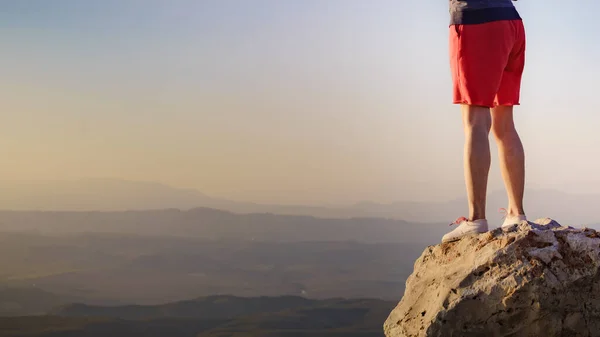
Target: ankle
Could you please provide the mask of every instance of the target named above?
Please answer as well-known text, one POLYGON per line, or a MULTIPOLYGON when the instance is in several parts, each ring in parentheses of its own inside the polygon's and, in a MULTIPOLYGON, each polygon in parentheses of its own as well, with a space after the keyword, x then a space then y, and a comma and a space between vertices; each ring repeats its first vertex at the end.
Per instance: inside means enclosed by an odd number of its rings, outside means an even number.
POLYGON ((523 209, 518 209, 516 208, 510 209, 511 208, 507 209, 506 216, 509 217, 514 217, 525 216, 525 213, 523 209))

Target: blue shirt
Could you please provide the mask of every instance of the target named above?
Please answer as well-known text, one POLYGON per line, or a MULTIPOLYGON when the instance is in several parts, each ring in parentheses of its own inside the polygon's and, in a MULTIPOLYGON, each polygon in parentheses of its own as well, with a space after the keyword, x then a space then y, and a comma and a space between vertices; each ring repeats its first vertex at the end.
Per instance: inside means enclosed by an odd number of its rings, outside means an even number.
POLYGON ((450 8, 450 25, 459 24, 478 24, 502 20, 520 20, 521 18, 518 12, 512 2, 517 0, 449 0, 450 8))

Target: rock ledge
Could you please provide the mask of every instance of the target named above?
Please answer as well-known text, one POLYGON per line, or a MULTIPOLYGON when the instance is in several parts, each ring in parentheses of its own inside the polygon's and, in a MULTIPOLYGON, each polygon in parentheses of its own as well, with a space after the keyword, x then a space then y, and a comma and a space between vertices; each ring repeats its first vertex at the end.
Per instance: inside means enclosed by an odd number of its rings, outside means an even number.
POLYGON ((457 336, 545 336, 600 336, 600 233, 592 229, 578 229, 562 226, 551 219, 541 219, 533 222, 524 222, 508 231, 497 229, 484 234, 464 238, 459 241, 428 247, 415 263, 414 272, 407 280, 405 295, 384 324, 386 337, 457 336))

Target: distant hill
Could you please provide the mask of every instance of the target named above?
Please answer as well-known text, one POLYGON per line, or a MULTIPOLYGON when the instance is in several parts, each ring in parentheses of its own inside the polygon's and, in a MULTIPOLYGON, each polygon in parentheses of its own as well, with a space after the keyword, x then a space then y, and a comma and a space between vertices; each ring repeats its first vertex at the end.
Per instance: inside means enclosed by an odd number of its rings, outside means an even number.
MULTIPOLYGON (((118 306, 96 306, 77 303, 57 307, 48 313, 55 316, 72 317, 98 317, 117 318, 129 320, 144 320, 162 318, 180 318, 225 319, 247 315, 261 313, 271 313, 289 309, 312 307, 329 307, 344 304, 363 303, 363 300, 313 300, 298 296, 262 297, 253 298, 230 296, 209 296, 192 300, 149 306, 136 305, 118 306)), ((375 303, 380 301, 369 300, 369 302, 375 303)))
POLYGON ((240 337, 244 336, 279 337, 302 337, 306 336, 341 337, 370 337, 383 336, 382 323, 396 303, 366 299, 352 300, 336 299, 316 301, 298 297, 275 297, 243 298, 228 296, 213 296, 205 298, 156 306, 97 307, 84 305, 71 305, 56 309, 51 316, 0 318, 0 337, 97 337, 110 335, 112 337, 165 337, 240 337))
POLYGON ((75 296, 61 296, 30 286, 26 287, 10 288, 6 287, 0 288, 0 316, 10 316, 37 315, 46 314, 54 308, 77 300, 75 296))
MULTIPOLYGON (((352 205, 339 206, 274 205, 239 202, 210 197, 196 190, 175 188, 161 184, 150 182, 141 182, 113 179, 85 179, 87 180, 26 183, 20 182, 0 182, 0 207, 5 210, 38 211, 109 211, 175 209, 186 210, 199 207, 219 209, 243 214, 250 213, 269 213, 285 215, 300 215, 327 218, 386 218, 423 223, 440 222, 447 223, 459 216, 467 214, 467 204, 463 192, 457 191, 457 199, 441 202, 423 202, 405 201, 386 204, 366 201, 352 205)), ((600 204, 600 194, 571 194, 549 189, 527 189, 525 196, 526 210, 532 218, 550 216, 564 223, 579 225, 600 223, 600 216, 594 210, 594 205, 600 204)), ((492 223, 501 221, 500 215, 493 212, 500 207, 506 207, 506 194, 502 191, 492 191, 488 197, 489 214, 488 218, 492 223)), ((431 194, 436 195, 435 186, 431 186, 431 194)))
MULTIPOLYGON (((220 200, 211 198, 196 190, 175 188, 158 183, 130 181, 117 179, 83 179, 79 180, 28 182, 0 182, 0 206, 6 210, 70 210, 74 211, 89 210, 96 210, 100 211, 178 208, 185 209, 216 204, 221 204, 220 200)), ((222 202, 227 205, 227 200, 222 202)))
POLYGON ((0 211, 0 231, 34 232, 55 235, 81 233, 112 233, 142 235, 173 236, 200 238, 215 240, 229 239, 278 242, 327 241, 390 242, 425 243, 436 243, 446 230, 447 226, 438 224, 410 223, 406 221, 378 218, 329 219, 316 217, 267 214, 239 214, 207 208, 196 208, 186 211, 182 211, 175 209, 163 210, 109 212, 48 212, 0 211))
POLYGON ((46 294, 38 294, 39 289, 52 293, 63 303, 65 298, 92 304, 114 305, 127 303, 144 304, 156 304, 218 294, 228 294, 245 297, 295 295, 316 299, 336 297, 353 298, 361 297, 395 299, 403 293, 405 280, 412 270, 413 263, 426 246, 421 243, 368 243, 356 241, 295 241, 289 238, 285 241, 238 239, 211 240, 184 236, 157 236, 101 233, 60 234, 44 235, 33 233, 0 233, 0 286, 31 290, 4 303, 0 297, 0 306, 4 305, 0 315, 15 315, 41 312, 29 301, 39 295, 42 300, 46 294))

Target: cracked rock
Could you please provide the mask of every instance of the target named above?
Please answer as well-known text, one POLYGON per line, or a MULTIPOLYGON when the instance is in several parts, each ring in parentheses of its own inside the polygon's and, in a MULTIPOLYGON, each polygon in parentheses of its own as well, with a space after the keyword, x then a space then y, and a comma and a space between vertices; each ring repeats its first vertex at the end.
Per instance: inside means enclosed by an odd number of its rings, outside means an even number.
POLYGON ((414 272, 407 280, 405 295, 384 324, 384 330, 387 337, 456 336, 514 337, 523 336, 542 336, 546 337, 563 336, 600 337, 600 237, 595 230, 586 228, 580 229, 562 226, 551 219, 542 219, 532 222, 524 222, 507 231, 499 229, 477 236, 466 237, 459 241, 428 247, 416 262, 414 272))

